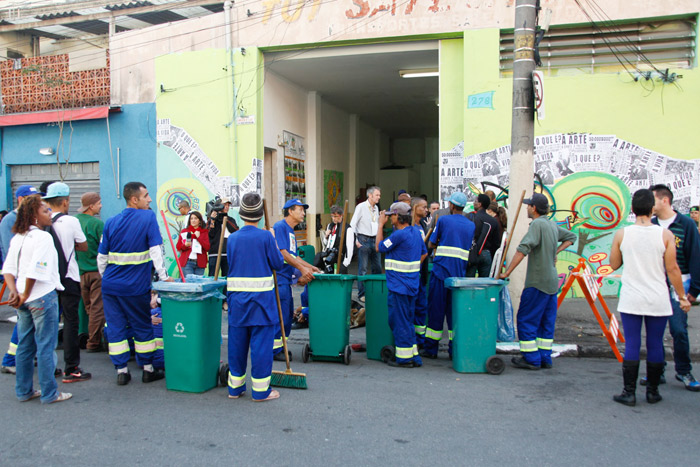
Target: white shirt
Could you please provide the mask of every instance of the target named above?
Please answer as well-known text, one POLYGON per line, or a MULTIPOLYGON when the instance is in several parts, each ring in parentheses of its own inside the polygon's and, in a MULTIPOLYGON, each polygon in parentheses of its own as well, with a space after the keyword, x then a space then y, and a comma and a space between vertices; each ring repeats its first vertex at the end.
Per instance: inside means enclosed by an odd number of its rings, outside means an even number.
POLYGON ((378 228, 379 210, 376 204, 371 208, 368 200, 357 205, 350 224, 353 230, 357 234, 371 237, 376 236, 378 228))
MULTIPOLYGON (((80 275, 75 252, 75 242, 79 243, 86 242, 87 240, 81 228, 79 220, 73 216, 65 215, 59 218, 53 225, 54 230, 60 240, 65 257, 68 262, 68 269, 66 277, 80 283, 80 275)), ((52 218, 59 214, 53 213, 52 218)))
POLYGON ((58 257, 51 234, 31 225, 29 232, 22 234, 15 234, 11 240, 7 257, 3 266, 3 273, 15 275, 17 290, 20 294, 24 292, 27 278, 36 280, 27 302, 33 301, 42 297, 53 290, 65 290, 61 284, 58 268, 58 257))
POLYGON ((665 229, 668 229, 670 225, 674 222, 677 216, 677 214, 674 215, 667 219, 663 220, 657 216, 657 220, 659 223, 659 225, 665 229))

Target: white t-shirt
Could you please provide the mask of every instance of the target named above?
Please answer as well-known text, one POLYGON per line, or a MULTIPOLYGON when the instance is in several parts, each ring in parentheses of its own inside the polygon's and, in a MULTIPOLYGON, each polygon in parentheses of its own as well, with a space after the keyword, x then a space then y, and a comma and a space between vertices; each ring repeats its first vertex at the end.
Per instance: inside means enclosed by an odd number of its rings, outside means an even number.
POLYGON ((3 266, 3 273, 15 275, 18 293, 24 292, 27 278, 36 280, 27 302, 35 300, 54 290, 65 290, 61 284, 58 268, 58 257, 51 234, 32 226, 27 234, 15 234, 11 240, 7 257, 3 266))
POLYGON ((668 229, 670 225, 674 222, 677 216, 677 214, 665 220, 663 220, 657 216, 657 220, 659 223, 659 225, 665 229, 668 229))
MULTIPOLYGON (((86 242, 87 240, 82 230, 79 220, 73 216, 65 215, 59 218, 53 225, 54 230, 60 240, 65 257, 68 262, 68 269, 66 277, 80 283, 80 275, 75 252, 75 242, 79 243, 86 242)), ((51 217, 55 217, 58 213, 54 213, 51 217)))

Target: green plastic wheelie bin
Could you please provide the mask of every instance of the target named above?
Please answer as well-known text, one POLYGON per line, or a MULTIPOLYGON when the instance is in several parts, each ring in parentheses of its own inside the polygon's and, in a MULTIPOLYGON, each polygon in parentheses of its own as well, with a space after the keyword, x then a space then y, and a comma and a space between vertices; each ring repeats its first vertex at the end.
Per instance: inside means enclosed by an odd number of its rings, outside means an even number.
POLYGON ((356 275, 328 274, 314 274, 314 280, 308 284, 309 310, 309 343, 304 346, 302 353, 302 359, 306 363, 310 358, 314 360, 342 362, 349 366, 351 355, 351 349, 349 343, 350 312, 352 287, 356 275))
POLYGON ((299 257, 309 264, 313 264, 315 256, 315 247, 312 245, 303 245, 298 247, 298 253, 299 257))
POLYGON ((388 322, 388 292, 386 280, 386 276, 382 274, 368 275, 358 277, 358 281, 363 281, 365 286, 365 304, 366 356, 370 359, 383 361, 385 363, 394 357, 394 338, 388 322))
POLYGON ((223 368, 220 364, 221 338, 221 300, 223 296, 221 292, 227 281, 220 279, 215 281, 208 277, 187 276, 187 282, 155 282, 152 287, 160 293, 161 299, 164 355, 167 390, 201 393, 215 387, 220 379, 223 368))
POLYGON ((454 370, 461 373, 482 373, 499 374, 503 372, 505 365, 502 359, 496 355, 497 325, 499 310, 500 291, 508 283, 503 280, 488 278, 462 278, 450 277, 445 280, 445 286, 451 289, 452 297, 453 334, 452 348, 453 356, 452 362, 454 370))

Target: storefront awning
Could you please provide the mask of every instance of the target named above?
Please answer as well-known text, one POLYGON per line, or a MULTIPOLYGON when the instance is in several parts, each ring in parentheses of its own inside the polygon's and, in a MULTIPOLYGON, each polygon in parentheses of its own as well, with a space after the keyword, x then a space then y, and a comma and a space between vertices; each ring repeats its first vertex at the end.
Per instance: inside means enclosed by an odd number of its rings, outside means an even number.
MULTIPOLYGON (((74 121, 106 118, 111 110, 109 106, 94 107, 75 109, 64 109, 48 111, 0 115, 0 127, 35 124, 74 121)), ((121 111, 118 107, 112 110, 121 111)))

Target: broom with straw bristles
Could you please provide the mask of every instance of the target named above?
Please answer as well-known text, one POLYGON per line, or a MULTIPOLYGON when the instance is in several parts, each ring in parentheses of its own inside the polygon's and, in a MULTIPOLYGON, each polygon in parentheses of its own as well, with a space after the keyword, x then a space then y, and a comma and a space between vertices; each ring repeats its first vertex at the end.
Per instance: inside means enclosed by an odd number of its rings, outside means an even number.
MULTIPOLYGON (((285 355, 286 367, 286 371, 272 371, 271 378, 271 386, 282 387, 296 389, 307 389, 306 373, 295 373, 291 371, 288 351, 287 348, 287 341, 284 327, 284 323, 279 294, 278 284, 276 271, 273 270, 273 277, 277 308, 279 316, 283 346, 283 350, 285 355)), ((269 230, 269 221, 267 209, 266 200, 263 199, 263 206, 265 222, 265 228, 269 230)))

